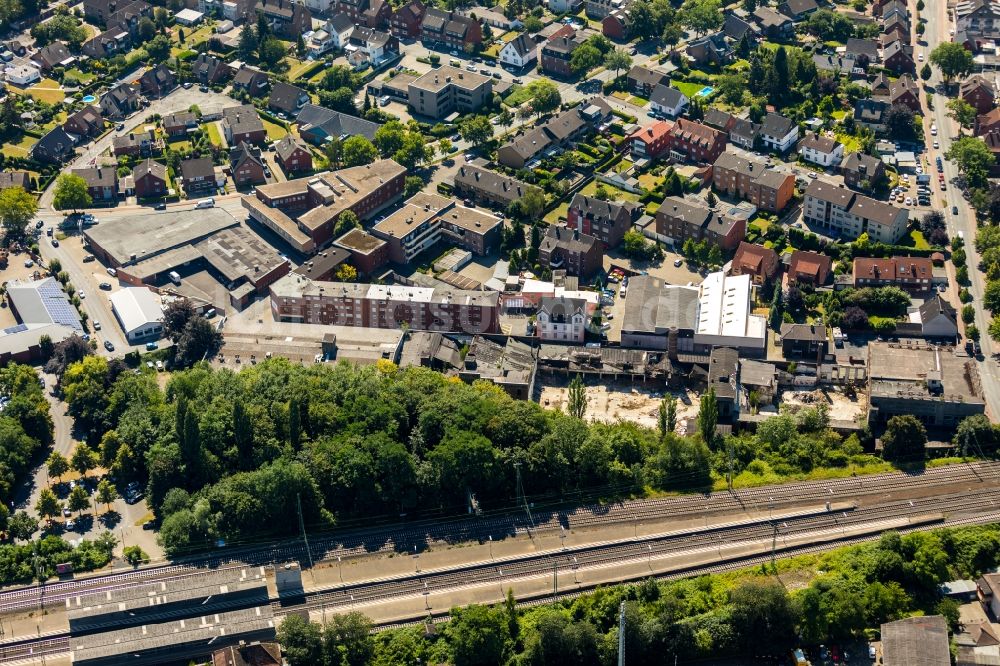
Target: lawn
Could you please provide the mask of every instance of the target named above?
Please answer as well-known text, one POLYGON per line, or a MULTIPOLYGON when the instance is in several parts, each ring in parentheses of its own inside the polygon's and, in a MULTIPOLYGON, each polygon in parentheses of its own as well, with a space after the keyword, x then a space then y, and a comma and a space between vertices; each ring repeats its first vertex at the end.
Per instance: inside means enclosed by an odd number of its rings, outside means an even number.
MULTIPOLYGON (((286 75, 289 81, 296 81, 306 71, 316 65, 316 61, 300 60, 290 57, 286 57, 286 62, 290 65, 286 75)), ((320 74, 325 73, 325 68, 320 68, 320 74)))
POLYGON ((43 78, 39 83, 26 89, 11 86, 8 88, 16 94, 26 94, 39 101, 45 102, 49 104, 56 104, 61 102, 66 98, 66 93, 60 88, 60 84, 56 81, 48 78, 43 78))
POLYGON ((852 152, 859 151, 861 148, 860 140, 856 137, 842 133, 836 133, 835 136, 838 141, 843 144, 845 154, 852 152))
POLYGON ((900 244, 906 246, 911 247, 917 250, 929 250, 931 247, 920 230, 912 230, 909 235, 902 238, 900 244))
POLYGON ((91 82, 96 76, 91 73, 86 73, 77 68, 72 68, 65 71, 65 76, 73 78, 85 85, 91 82))
POLYGON ((494 43, 486 49, 483 53, 486 57, 487 56, 495 58, 499 58, 499 53, 502 48, 505 44, 494 43))
POLYGON ((508 106, 513 107, 517 107, 527 102, 531 99, 531 93, 527 86, 513 85, 510 94, 502 101, 508 106))
POLYGON ((565 219, 568 216, 569 202, 563 202, 544 217, 544 221, 549 224, 557 224, 561 219, 565 219))
POLYGON ((690 99, 693 99, 699 91, 706 87, 705 84, 697 83, 675 81, 671 84, 690 99))
POLYGON ((192 145, 191 141, 185 140, 170 140, 168 144, 171 150, 178 152, 183 151, 188 151, 191 149, 192 145))
POLYGON ((658 185, 663 181, 663 177, 655 175, 651 173, 644 173, 637 178, 641 186, 648 190, 655 190, 658 185))
POLYGON ((5 142, 0 150, 0 153, 7 157, 26 158, 28 155, 28 150, 38 141, 34 137, 27 135, 23 135, 18 143, 11 143, 5 142))
POLYGON ((639 200, 639 195, 619 189, 607 183, 601 183, 595 179, 586 185, 580 192, 586 196, 594 196, 596 192, 598 185, 602 185, 607 192, 609 201, 617 201, 624 200, 636 202, 639 200))
POLYGON ((204 127, 212 144, 222 147, 225 144, 219 130, 217 123, 213 121, 204 124, 204 127))
POLYGON ((267 131, 268 139, 272 141, 279 140, 288 134, 288 130, 282 126, 272 122, 265 118, 261 119, 267 131))
POLYGON ((643 107, 649 103, 649 100, 638 96, 631 96, 628 101, 632 104, 639 107, 643 107))

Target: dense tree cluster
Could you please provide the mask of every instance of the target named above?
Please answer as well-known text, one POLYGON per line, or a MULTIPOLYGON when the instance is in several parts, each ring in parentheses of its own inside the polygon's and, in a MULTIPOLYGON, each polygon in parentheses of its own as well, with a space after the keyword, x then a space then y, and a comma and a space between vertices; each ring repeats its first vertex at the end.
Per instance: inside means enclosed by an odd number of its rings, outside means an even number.
POLYGON ((0 413, 0 501, 5 505, 9 504, 14 492, 25 480, 33 457, 45 446, 51 444, 53 435, 53 425, 49 411, 49 404, 45 398, 36 373, 31 367, 16 364, 11 364, 0 370, 0 395, 7 401, 0 413))
POLYGON ((450 620, 441 632, 430 636, 418 627, 368 634, 368 620, 356 613, 335 617, 325 626, 292 617, 281 626, 279 637, 291 666, 321 664, 353 666, 400 666, 413 663, 448 663, 460 666, 579 664, 583 666, 610 666, 618 661, 619 604, 625 602, 625 652, 629 664, 646 666, 738 656, 785 654, 795 646, 865 639, 865 630, 914 614, 943 614, 955 627, 958 619, 957 604, 941 597, 937 585, 954 577, 973 578, 1000 562, 1000 526, 989 526, 908 534, 886 533, 878 542, 845 548, 797 562, 813 578, 809 585, 790 592, 766 570, 723 575, 709 575, 667 583, 653 581, 602 589, 559 604, 518 609, 509 593, 506 603, 453 609, 450 620))

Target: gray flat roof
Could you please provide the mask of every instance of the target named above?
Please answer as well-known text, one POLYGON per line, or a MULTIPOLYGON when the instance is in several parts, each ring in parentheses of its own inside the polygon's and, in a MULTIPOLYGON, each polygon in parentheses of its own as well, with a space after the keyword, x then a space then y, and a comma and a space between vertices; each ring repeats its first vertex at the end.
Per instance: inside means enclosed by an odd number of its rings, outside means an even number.
POLYGON ((102 248, 120 264, 124 265, 145 259, 171 249, 194 243, 222 230, 239 225, 239 221, 227 212, 219 208, 133 215, 105 221, 86 230, 84 234, 88 241, 102 248))

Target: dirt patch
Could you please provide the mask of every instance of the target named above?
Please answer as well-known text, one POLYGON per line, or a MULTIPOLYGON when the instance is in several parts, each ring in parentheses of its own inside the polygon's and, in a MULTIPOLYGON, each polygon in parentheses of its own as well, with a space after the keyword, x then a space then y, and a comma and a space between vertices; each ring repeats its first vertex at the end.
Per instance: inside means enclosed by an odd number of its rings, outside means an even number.
POLYGON ((829 410, 829 418, 833 420, 852 421, 865 413, 865 407, 863 395, 859 393, 852 398, 837 390, 830 388, 818 388, 813 390, 786 390, 781 393, 778 403, 795 407, 814 407, 820 404, 825 404, 829 410))
MULTIPOLYGON (((666 392, 645 387, 634 387, 628 384, 586 385, 586 393, 588 400, 585 418, 590 421, 597 421, 610 423, 622 420, 653 428, 657 427, 659 405, 666 392)), ((540 402, 543 407, 565 411, 568 400, 568 388, 565 382, 558 383, 554 380, 542 386, 541 391, 540 402)), ((677 408, 677 422, 696 416, 698 409, 698 395, 690 391, 673 392, 678 399, 677 408)))

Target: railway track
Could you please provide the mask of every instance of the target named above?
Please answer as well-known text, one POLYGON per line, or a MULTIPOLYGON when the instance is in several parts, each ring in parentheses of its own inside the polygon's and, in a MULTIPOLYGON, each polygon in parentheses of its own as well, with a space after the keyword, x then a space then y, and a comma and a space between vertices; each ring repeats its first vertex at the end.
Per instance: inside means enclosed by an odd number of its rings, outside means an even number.
MULTIPOLYGON (((392 578, 359 582, 307 594, 304 602, 284 608, 279 602, 271 602, 277 616, 305 609, 341 611, 368 603, 413 597, 456 589, 497 584, 504 586, 514 581, 538 577, 561 571, 605 568, 643 560, 718 547, 739 544, 758 544, 780 537, 844 531, 844 536, 818 544, 790 545, 782 550, 782 557, 819 551, 878 539, 878 534, 858 536, 845 535, 847 529, 864 525, 888 524, 888 518, 926 515, 938 511, 946 524, 953 526, 1000 521, 1000 494, 993 486, 976 491, 955 493, 920 501, 900 500, 862 508, 818 514, 780 515, 771 520, 746 521, 586 545, 423 572, 392 578)), ((28 663, 69 651, 69 635, 62 634, 0 644, 0 664, 28 663)), ((756 565, 771 560, 769 555, 731 556, 721 563, 693 564, 688 568, 654 576, 660 579, 672 579, 703 573, 727 571, 756 565)), ((557 594, 561 599, 585 593, 589 585, 575 585, 557 594)), ((379 630, 423 621, 429 613, 424 612, 410 622, 397 621, 380 625, 379 630)), ((551 600, 552 594, 544 594, 535 599, 523 599, 518 603, 533 604, 551 600)), ((892 527, 902 532, 927 528, 926 524, 912 528, 892 527)), ((437 613, 442 620, 446 612, 437 613)))
MULTIPOLYGON (((789 506, 858 499, 905 491, 909 493, 955 485, 1000 487, 1000 462, 984 461, 928 469, 918 476, 900 472, 827 480, 801 482, 726 492, 633 500, 609 504, 591 504, 568 510, 539 508, 534 511, 530 520, 524 511, 474 518, 463 518, 433 523, 428 521, 388 528, 372 528, 310 538, 312 560, 321 561, 383 552, 419 550, 433 542, 479 541, 561 529, 583 529, 618 523, 637 523, 674 517, 704 516, 751 510, 763 511, 789 506)), ((288 541, 253 551, 205 557, 199 567, 192 564, 172 564, 119 573, 26 587, 0 592, 0 614, 35 608, 63 601, 79 593, 114 590, 139 582, 197 575, 209 568, 215 570, 246 565, 260 565, 293 560, 308 560, 308 555, 301 541, 288 541)))

